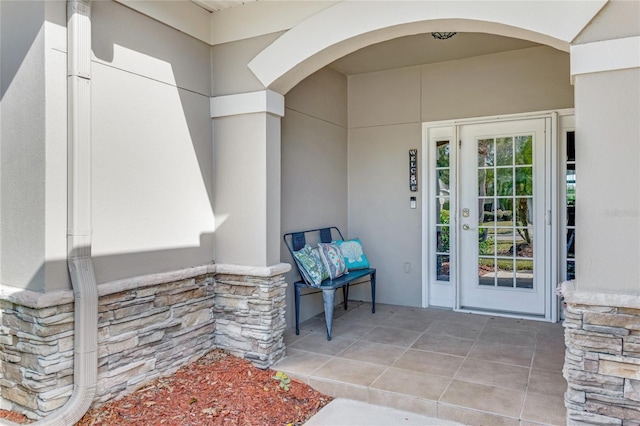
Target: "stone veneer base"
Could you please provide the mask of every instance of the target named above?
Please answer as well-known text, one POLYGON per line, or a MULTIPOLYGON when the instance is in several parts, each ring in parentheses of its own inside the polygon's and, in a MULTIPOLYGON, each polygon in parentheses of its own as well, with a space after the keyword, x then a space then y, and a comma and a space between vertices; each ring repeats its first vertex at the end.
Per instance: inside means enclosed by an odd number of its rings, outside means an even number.
POLYGON ((568 385, 565 395, 565 404, 567 408, 567 424, 632 425, 640 425, 640 297, 633 295, 623 295, 577 291, 573 282, 562 284, 566 305, 564 326, 565 332, 566 353, 563 373, 568 385))
MULTIPOLYGON (((132 392, 158 377, 170 375, 183 365, 193 361, 212 349, 221 348, 249 360, 260 368, 267 368, 284 356, 285 304, 286 284, 284 274, 291 268, 286 263, 266 268, 225 265, 210 265, 116 281, 99 285, 98 324, 98 379, 94 407, 132 392)), ((43 294, 4 287, 0 297, 0 408, 21 412, 34 419, 43 418, 66 403, 73 389, 74 315, 73 291, 65 291, 43 294)))

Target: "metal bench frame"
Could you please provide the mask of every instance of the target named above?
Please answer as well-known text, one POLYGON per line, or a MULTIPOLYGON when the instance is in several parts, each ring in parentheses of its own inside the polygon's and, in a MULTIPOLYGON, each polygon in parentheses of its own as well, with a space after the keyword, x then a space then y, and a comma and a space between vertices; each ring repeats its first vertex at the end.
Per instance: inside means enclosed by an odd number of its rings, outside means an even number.
POLYGON ((335 300, 335 293, 338 287, 343 289, 344 309, 347 310, 348 294, 349 285, 360 278, 367 277, 371 285, 372 309, 372 313, 375 313, 375 295, 376 269, 372 268, 354 270, 342 276, 332 280, 328 279, 324 280, 319 287, 311 285, 306 279, 304 274, 301 271, 302 267, 292 253, 303 248, 306 243, 306 236, 317 232, 319 236, 319 242, 324 243, 329 243, 338 239, 344 240, 341 231, 336 227, 330 227, 287 233, 283 235, 283 239, 293 259, 301 279, 294 283, 295 299, 295 309, 296 335, 299 335, 299 316, 301 289, 308 288, 314 288, 322 291, 326 325, 327 331, 327 340, 331 340, 332 323, 335 300), (335 234, 340 237, 334 239, 335 234))

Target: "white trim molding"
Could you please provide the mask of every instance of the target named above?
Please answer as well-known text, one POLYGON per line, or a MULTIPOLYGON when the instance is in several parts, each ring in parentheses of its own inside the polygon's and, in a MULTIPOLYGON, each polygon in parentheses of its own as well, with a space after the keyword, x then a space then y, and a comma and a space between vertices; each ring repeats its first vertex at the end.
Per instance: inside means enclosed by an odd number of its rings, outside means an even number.
POLYGON ((150 1, 128 0, 114 0, 140 13, 202 41, 210 45, 212 44, 211 13, 194 3, 187 1, 150 1))
POLYGON ((250 61, 248 66, 264 86, 284 94, 307 76, 335 60, 363 47, 402 36, 435 31, 482 32, 524 39, 547 45, 568 52, 571 42, 606 4, 607 0, 592 1, 569 1, 521 2, 506 8, 504 1, 464 1, 460 2, 440 1, 345 1, 339 2, 309 17, 281 36, 250 61))
POLYGON ((284 117, 284 96, 271 90, 259 91, 239 94, 219 96, 211 98, 211 118, 217 118, 235 115, 266 112, 280 117, 284 117))
POLYGON ((570 46, 571 72, 572 79, 575 75, 635 68, 640 67, 640 36, 601 41, 583 44, 574 45, 570 46))

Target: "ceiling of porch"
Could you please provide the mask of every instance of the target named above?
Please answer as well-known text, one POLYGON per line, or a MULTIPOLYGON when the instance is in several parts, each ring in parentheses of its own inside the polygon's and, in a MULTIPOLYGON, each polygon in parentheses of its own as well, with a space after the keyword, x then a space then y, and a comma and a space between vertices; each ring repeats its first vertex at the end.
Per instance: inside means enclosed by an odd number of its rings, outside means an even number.
POLYGON ((201 7, 210 12, 220 11, 221 10, 239 6, 242 6, 243 4, 250 3, 257 0, 201 0, 190 0, 194 3, 201 7))
POLYGON ((391 69, 458 60, 476 56, 480 56, 539 46, 539 44, 524 40, 482 33, 459 33, 447 40, 436 40, 428 33, 398 38, 366 47, 334 61, 330 66, 336 70, 346 75, 350 75, 387 70, 391 69))

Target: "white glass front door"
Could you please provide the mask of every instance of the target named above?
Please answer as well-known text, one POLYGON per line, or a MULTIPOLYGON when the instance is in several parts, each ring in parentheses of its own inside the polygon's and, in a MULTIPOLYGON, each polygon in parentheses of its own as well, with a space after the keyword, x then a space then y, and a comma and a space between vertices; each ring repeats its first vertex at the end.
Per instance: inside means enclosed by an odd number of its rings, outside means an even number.
POLYGON ((549 289, 546 266, 548 234, 545 181, 545 160, 547 119, 541 118, 495 123, 462 125, 458 128, 459 142, 458 150, 457 219, 459 308, 474 309, 533 315, 544 315, 549 289))

